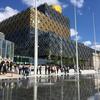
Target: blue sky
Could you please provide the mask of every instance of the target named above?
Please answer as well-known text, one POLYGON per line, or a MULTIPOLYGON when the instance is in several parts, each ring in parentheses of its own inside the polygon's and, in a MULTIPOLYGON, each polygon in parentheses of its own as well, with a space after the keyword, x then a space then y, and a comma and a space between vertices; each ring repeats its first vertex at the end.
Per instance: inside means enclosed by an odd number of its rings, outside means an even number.
MULTIPOLYGON (((77 33, 74 28, 74 16, 73 5, 77 7, 77 28, 79 41, 85 43, 85 45, 87 45, 91 47, 93 47, 93 29, 92 14, 94 11, 95 18, 96 34, 97 48, 100 49, 100 38, 99 40, 100 34, 99 35, 100 29, 99 27, 100 25, 99 19, 100 17, 100 10, 99 12, 100 6, 100 0, 76 0, 78 2, 75 2, 75 0, 38 0, 39 1, 38 4, 39 5, 42 3, 47 2, 49 5, 54 4, 60 4, 62 6, 63 10, 63 15, 69 17, 70 21, 70 26, 72 34, 72 38, 74 39, 75 37, 75 33, 77 33)), ((1 21, 15 14, 16 14, 21 11, 24 10, 30 6, 34 5, 34 0, 0 0, 0 21, 1 21)))

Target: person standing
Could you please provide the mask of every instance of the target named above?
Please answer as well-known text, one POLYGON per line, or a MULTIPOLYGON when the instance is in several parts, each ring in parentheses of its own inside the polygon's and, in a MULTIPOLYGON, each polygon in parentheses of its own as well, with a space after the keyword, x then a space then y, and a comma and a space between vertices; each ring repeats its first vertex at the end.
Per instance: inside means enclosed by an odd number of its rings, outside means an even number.
POLYGON ((41 74, 41 70, 42 66, 40 64, 39 71, 40 75, 41 74))
POLYGON ((1 76, 2 68, 2 63, 0 61, 0 74, 1 76))
POLYGON ((12 68, 13 62, 10 62, 9 67, 10 67, 10 71, 12 71, 12 68))
POLYGON ((45 75, 47 75, 47 69, 48 71, 47 65, 45 65, 45 75))
POLYGON ((20 65, 18 66, 19 70, 19 74, 22 74, 22 65, 20 65))
POLYGON ((3 74, 6 74, 7 72, 7 66, 5 62, 3 64, 3 74))

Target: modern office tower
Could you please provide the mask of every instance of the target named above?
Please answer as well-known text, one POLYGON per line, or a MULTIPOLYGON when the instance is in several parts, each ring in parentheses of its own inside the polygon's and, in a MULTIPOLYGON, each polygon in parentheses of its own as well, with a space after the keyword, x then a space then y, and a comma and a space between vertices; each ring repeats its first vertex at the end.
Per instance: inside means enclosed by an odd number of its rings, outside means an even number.
MULTIPOLYGON (((61 63, 61 56, 62 58, 63 65, 74 66, 75 64, 76 55, 75 54, 75 41, 71 40, 70 35, 70 23, 69 19, 62 14, 61 7, 57 5, 49 6, 47 4, 43 4, 38 7, 38 34, 39 42, 38 40, 39 60, 39 64, 56 64, 60 65, 61 63)), ((24 11, 7 19, 0 23, 0 31, 4 33, 6 39, 11 41, 15 43, 14 51, 14 55, 15 55, 14 61, 20 63, 24 62, 25 63, 35 63, 33 62, 34 56, 34 42, 35 24, 35 9, 33 8, 29 8, 24 11)), ((92 58, 94 50, 80 43, 78 43, 79 59, 79 63, 81 66, 88 66, 85 68, 89 68, 89 66, 93 67, 91 61, 92 63, 92 58)), ((81 67, 83 68, 85 67, 81 67)))

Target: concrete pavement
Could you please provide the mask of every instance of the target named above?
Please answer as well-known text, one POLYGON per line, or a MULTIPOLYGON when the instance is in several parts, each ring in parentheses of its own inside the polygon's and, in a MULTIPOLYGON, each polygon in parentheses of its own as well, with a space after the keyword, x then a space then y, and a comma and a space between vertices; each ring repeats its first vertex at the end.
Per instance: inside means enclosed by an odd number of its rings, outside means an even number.
POLYGON ((0 79, 9 79, 20 78, 23 76, 15 73, 8 73, 6 74, 2 74, 0 75, 0 79))

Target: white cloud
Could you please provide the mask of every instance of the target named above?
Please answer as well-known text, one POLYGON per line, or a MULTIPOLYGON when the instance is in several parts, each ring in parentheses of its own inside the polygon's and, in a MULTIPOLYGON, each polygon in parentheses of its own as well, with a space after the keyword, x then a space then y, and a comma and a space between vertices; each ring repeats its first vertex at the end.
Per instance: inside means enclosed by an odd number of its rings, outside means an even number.
POLYGON ((83 42, 84 45, 89 46, 92 44, 91 41, 87 41, 83 42))
POLYGON ((71 34, 71 38, 75 40, 76 40, 76 33, 77 35, 77 40, 81 40, 81 36, 79 36, 77 31, 73 28, 70 29, 71 34))
POLYGON ((98 43, 96 46, 94 45, 90 47, 92 48, 100 51, 100 45, 98 43))
POLYGON ((8 6, 4 8, 0 8, 0 22, 14 15, 18 13, 18 10, 12 8, 8 6))
POLYGON ((77 40, 81 40, 82 39, 81 36, 78 35, 77 38, 77 40))
POLYGON ((78 12, 79 15, 83 15, 82 11, 79 9, 78 12))
POLYGON ((70 0, 71 3, 75 6, 79 8, 82 8, 84 4, 84 0, 70 0))
POLYGON ((71 35, 72 38, 74 36, 79 33, 73 28, 70 29, 71 35))
POLYGON ((67 8, 68 6, 68 4, 64 4, 63 3, 62 8, 67 8))
MULTIPOLYGON (((62 4, 58 1, 60 0, 37 0, 37 6, 38 6, 42 4, 47 3, 48 5, 57 4, 61 5, 62 4)), ((35 4, 34 1, 36 0, 22 0, 23 3, 29 6, 33 6, 33 8, 35 4)))
MULTIPOLYGON (((82 39, 78 34, 77 39, 78 41, 82 39)), ((76 37, 72 38, 76 41, 76 37)))

